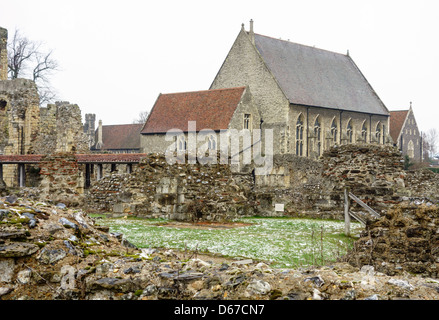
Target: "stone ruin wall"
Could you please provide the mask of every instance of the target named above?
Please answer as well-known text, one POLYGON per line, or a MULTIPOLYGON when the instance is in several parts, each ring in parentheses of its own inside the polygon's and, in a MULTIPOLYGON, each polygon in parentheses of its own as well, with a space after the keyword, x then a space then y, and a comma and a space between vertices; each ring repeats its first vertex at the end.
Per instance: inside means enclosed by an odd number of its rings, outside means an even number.
POLYGON ((233 173, 228 165, 218 164, 214 165, 188 164, 180 164, 168 165, 164 156, 157 154, 151 154, 140 162, 132 174, 109 174, 93 185, 87 194, 87 204, 90 210, 96 209, 123 215, 133 214, 141 217, 168 218, 179 220, 229 220, 239 216, 253 215, 255 205, 251 195, 252 176, 248 174, 233 173))
MULTIPOLYGON (((134 215, 142 217, 159 217, 180 220, 228 220, 244 216, 283 216, 343 219, 343 189, 348 186, 352 192, 376 211, 383 214, 404 200, 418 198, 423 201, 427 198, 434 202, 439 200, 439 183, 437 175, 427 170, 411 172, 402 170, 402 156, 395 148, 387 146, 347 145, 333 148, 324 154, 319 161, 288 155, 274 156, 274 169, 269 176, 255 176, 250 167, 244 172, 234 172, 229 165, 174 164, 170 166, 163 155, 151 154, 141 160, 132 173, 108 172, 99 182, 93 175, 91 188, 84 190, 84 179, 85 165, 77 164, 70 153, 60 153, 48 156, 39 164, 41 180, 39 187, 41 200, 47 199, 83 206, 92 212, 100 211, 109 212, 115 215, 134 215)), ((352 203, 353 210, 358 208, 352 203)))
POLYGON ((0 27, 0 81, 3 80, 7 80, 8 68, 7 48, 8 30, 0 27))
MULTIPOLYGON (((24 79, 13 79, 15 80, 0 81, 0 153, 8 155, 13 154, 22 154, 33 153, 33 145, 38 134, 39 112, 39 98, 36 86, 33 81, 24 79)), ((17 166, 13 165, 4 165, 3 170, 3 179, 7 186, 13 186, 17 184, 17 166)))
POLYGON ((39 164, 40 171, 39 172, 42 178, 39 187, 39 198, 45 201, 50 201, 56 204, 56 203, 60 202, 70 206, 75 206, 82 205, 83 184, 84 185, 83 177, 75 156, 71 153, 57 153, 44 156, 39 164))
POLYGON ((48 104, 46 108, 40 108, 39 134, 35 142, 34 153, 39 154, 48 154, 60 152, 89 153, 88 138, 83 131, 83 126, 82 122, 81 111, 78 105, 64 101, 53 104, 48 104))
MULTIPOLYGON (((374 145, 347 145, 330 149, 317 161, 291 155, 279 155, 274 157, 274 168, 271 174, 266 176, 254 176, 249 168, 244 172, 232 172, 227 165, 168 165, 163 156, 151 155, 144 159, 132 174, 109 174, 95 184, 85 193, 90 210, 100 210, 123 215, 132 214, 148 217, 164 217, 182 220, 191 220, 195 204, 202 204, 204 213, 200 215, 205 219, 222 219, 247 215, 312 217, 319 218, 343 219, 343 197, 344 187, 349 187, 353 193, 379 213, 384 213, 390 208, 405 200, 418 197, 424 199, 429 196, 432 201, 439 201, 439 183, 437 175, 427 170, 415 171, 404 171, 402 157, 398 150, 390 146, 374 145)), ((358 209, 356 204, 352 204, 353 210, 358 209)))

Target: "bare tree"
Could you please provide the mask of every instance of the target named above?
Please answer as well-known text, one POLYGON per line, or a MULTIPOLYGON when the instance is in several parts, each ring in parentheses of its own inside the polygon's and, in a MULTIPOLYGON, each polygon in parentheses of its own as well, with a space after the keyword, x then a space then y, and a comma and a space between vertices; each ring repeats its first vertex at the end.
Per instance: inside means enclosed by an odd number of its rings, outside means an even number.
POLYGON ((133 122, 135 124, 144 124, 146 121, 148 117, 149 113, 148 111, 144 111, 140 112, 138 116, 133 122))
POLYGON ((53 74, 53 72, 58 70, 58 63, 53 57, 53 51, 46 52, 42 50, 42 43, 31 41, 20 33, 19 29, 16 29, 11 41, 8 44, 8 73, 10 79, 23 78, 31 78, 37 85, 40 98, 40 104, 51 102, 55 99, 56 94, 50 83, 50 78, 53 74))
POLYGON ((439 133, 437 129, 433 128, 427 131, 422 133, 423 145, 424 153, 424 157, 430 159, 436 155, 438 149, 439 137, 439 133))

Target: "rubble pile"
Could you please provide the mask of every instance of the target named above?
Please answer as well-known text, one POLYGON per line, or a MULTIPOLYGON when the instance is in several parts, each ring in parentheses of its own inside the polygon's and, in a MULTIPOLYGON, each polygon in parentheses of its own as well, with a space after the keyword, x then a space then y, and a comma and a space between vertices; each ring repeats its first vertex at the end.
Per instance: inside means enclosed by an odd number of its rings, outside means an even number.
POLYGON ((439 281, 432 278, 415 276, 403 271, 398 275, 392 276, 379 272, 374 266, 365 265, 360 268, 354 267, 347 263, 336 263, 324 267, 291 269, 273 269, 268 263, 246 259, 236 259, 207 255, 199 255, 195 252, 175 252, 171 250, 156 248, 137 248, 121 235, 112 233, 107 229, 98 225, 97 220, 89 217, 80 209, 68 207, 61 203, 55 205, 9 196, 0 199, 0 300, 28 299, 51 300, 144 300, 167 299, 279 299, 283 300, 362 299, 374 300, 393 299, 439 299, 439 281))
POLYGON ((355 266, 372 265, 378 271, 391 275, 401 274, 405 272, 435 278, 439 278, 439 207, 428 202, 424 204, 418 200, 405 201, 398 206, 388 210, 383 217, 375 221, 369 221, 366 230, 362 232, 361 237, 355 244, 353 251, 344 259, 355 266))

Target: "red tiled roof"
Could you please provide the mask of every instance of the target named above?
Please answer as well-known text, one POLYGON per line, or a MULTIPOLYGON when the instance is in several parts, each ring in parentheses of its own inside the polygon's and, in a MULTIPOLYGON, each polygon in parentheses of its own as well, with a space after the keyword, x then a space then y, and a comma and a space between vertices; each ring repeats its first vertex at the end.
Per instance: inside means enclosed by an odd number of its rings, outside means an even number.
POLYGON ((409 110, 403 110, 401 111, 390 111, 390 134, 395 143, 396 143, 406 118, 409 110))
POLYGON ((4 164, 13 163, 37 163, 42 159, 43 155, 30 154, 26 154, 24 155, 0 155, 0 163, 4 164))
POLYGON ((124 153, 120 154, 76 154, 75 156, 79 164, 80 163, 138 163, 143 158, 147 156, 147 154, 139 153, 124 153))
POLYGON ((185 132, 188 132, 188 121, 196 121, 197 131, 204 129, 220 130, 228 128, 230 121, 243 94, 245 87, 240 87, 236 88, 220 89, 201 91, 176 93, 170 94, 160 94, 151 112, 141 133, 143 134, 154 133, 165 133, 171 129, 179 129, 185 132))
MULTIPOLYGON (((76 160, 80 163, 138 163, 143 158, 147 156, 147 154, 139 153, 124 153, 122 154, 75 154, 76 160)), ((39 163, 45 155, 27 154, 25 155, 0 155, 0 163, 3 164, 34 163, 39 163)))
POLYGON ((103 145, 102 150, 132 149, 140 149, 140 132, 144 124, 124 124, 120 125, 102 125, 102 139, 103 145))

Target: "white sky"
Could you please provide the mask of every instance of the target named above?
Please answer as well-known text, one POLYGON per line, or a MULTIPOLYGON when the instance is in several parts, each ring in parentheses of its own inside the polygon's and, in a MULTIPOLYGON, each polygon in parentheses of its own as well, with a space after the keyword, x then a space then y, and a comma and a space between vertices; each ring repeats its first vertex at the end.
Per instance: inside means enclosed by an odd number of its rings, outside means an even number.
POLYGON ((240 30, 242 22, 249 29, 249 20, 254 19, 254 32, 345 54, 348 48, 351 56, 389 110, 408 109, 411 100, 420 130, 439 129, 439 103, 437 97, 439 90, 439 1, 435 0, 378 0, 359 1, 349 0, 277 0, 223 1, 167 0, 154 1, 126 0, 122 1, 106 0, 0 0, 0 26, 8 29, 10 38, 17 27, 30 40, 43 41, 47 48, 52 49, 61 69, 51 80, 61 100, 78 104, 83 114, 92 112, 107 125, 131 123, 141 111, 150 111, 159 93, 205 90, 209 88, 240 30))

